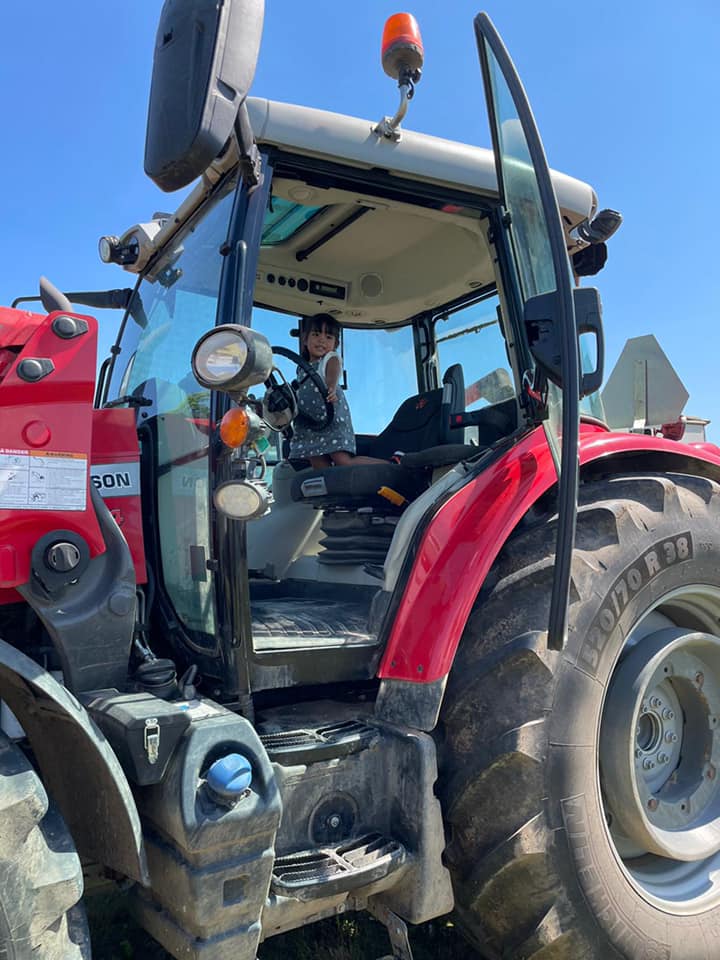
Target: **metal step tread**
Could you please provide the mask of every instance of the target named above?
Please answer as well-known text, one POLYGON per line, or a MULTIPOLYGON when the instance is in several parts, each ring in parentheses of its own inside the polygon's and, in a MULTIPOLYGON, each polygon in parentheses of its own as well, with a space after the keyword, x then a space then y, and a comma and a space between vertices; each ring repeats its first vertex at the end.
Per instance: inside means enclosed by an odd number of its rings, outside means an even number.
POLYGON ((272 893, 304 901, 325 897, 363 887, 384 877, 398 869, 406 863, 408 855, 403 845, 378 833, 370 833, 354 839, 347 840, 335 847, 327 847, 299 852, 277 858, 273 868, 271 887, 272 893))
POLYGON ((352 719, 312 729, 306 728, 263 733, 260 738, 271 760, 286 765, 301 763, 306 764, 348 755, 363 750, 377 739, 379 734, 376 728, 362 720, 352 719))
POLYGON ((274 649, 279 646, 287 646, 289 642, 315 647, 326 645, 375 645, 376 637, 368 630, 368 619, 369 607, 367 603, 306 598, 284 597, 270 600, 253 601, 251 605, 252 632, 256 650, 274 649))

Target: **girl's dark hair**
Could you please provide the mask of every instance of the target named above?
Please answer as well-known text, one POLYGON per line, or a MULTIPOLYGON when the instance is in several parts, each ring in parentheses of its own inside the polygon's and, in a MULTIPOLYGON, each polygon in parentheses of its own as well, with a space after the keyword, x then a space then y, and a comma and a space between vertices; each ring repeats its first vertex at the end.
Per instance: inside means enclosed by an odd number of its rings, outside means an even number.
POLYGON ((336 318, 329 314, 325 313, 322 313, 311 316, 303 317, 301 321, 300 328, 301 354, 305 360, 310 358, 304 341, 307 336, 312 332, 324 332, 330 336, 333 336, 339 347, 340 341, 341 326, 336 318))

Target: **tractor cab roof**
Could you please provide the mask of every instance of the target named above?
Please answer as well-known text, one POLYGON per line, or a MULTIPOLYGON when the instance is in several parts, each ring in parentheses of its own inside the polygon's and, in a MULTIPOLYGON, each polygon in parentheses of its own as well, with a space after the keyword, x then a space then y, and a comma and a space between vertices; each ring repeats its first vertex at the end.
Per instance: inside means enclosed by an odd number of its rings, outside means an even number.
MULTIPOLYGON (((372 121, 290 104, 249 97, 248 114, 258 145, 270 153, 273 172, 271 195, 263 229, 254 293, 257 304, 286 313, 331 312, 345 326, 393 328, 422 313, 439 309, 496 284, 494 256, 488 233, 487 207, 498 199, 497 178, 492 150, 402 129, 398 140, 378 135, 372 121)), ((174 216, 168 216, 149 233, 145 224, 127 231, 121 242, 131 246, 139 236, 140 257, 126 268, 136 273, 149 264, 148 279, 155 279, 175 256, 176 236, 199 213, 215 182, 231 173, 239 158, 232 148, 214 162, 174 216)), ((598 204, 592 187, 581 181, 555 171, 553 177, 570 253, 584 245, 573 233, 574 227, 593 218, 598 204)))
MULTIPOLYGON (((305 313, 313 290, 315 307, 333 313, 346 326, 395 326, 424 311, 441 307, 495 283, 494 257, 487 239, 488 224, 482 202, 498 197, 493 151, 406 130, 397 141, 378 135, 369 121, 315 109, 251 98, 248 112, 259 145, 278 150, 270 208, 266 215, 256 283, 256 299, 264 305, 292 313, 305 313)), ((591 186, 558 172, 554 177, 570 251, 577 242, 569 232, 596 212, 596 198, 591 186)))
MULTIPOLYGON (((493 150, 403 129, 398 142, 374 133, 376 124, 368 120, 308 107, 250 97, 248 101, 248 111, 255 136, 260 144, 274 145, 290 152, 345 163, 365 169, 380 169, 396 176, 443 186, 460 191, 496 197, 498 190, 493 150)), ((553 182, 568 231, 596 212, 597 198, 589 184, 553 170, 553 182)))

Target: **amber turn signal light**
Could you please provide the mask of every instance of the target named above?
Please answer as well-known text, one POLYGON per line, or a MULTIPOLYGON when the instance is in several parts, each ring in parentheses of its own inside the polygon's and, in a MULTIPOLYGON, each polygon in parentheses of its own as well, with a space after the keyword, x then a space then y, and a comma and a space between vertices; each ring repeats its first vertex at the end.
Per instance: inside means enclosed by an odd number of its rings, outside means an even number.
POLYGON ((250 419, 248 414, 243 408, 233 408, 225 413, 220 424, 220 436, 224 444, 230 448, 235 449, 241 446, 246 442, 250 428, 250 419))

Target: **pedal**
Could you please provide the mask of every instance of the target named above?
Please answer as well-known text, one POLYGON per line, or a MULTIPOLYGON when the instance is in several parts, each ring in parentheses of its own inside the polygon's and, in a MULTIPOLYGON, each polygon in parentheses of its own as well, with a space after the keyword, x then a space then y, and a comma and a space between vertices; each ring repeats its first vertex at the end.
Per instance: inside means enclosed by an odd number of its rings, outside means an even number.
POLYGON ((346 841, 336 847, 327 847, 295 853, 277 858, 273 868, 271 887, 273 893, 303 901, 323 898, 363 887, 387 876, 402 867, 408 859, 407 851, 399 842, 383 837, 379 834, 369 834, 358 838, 346 841))

